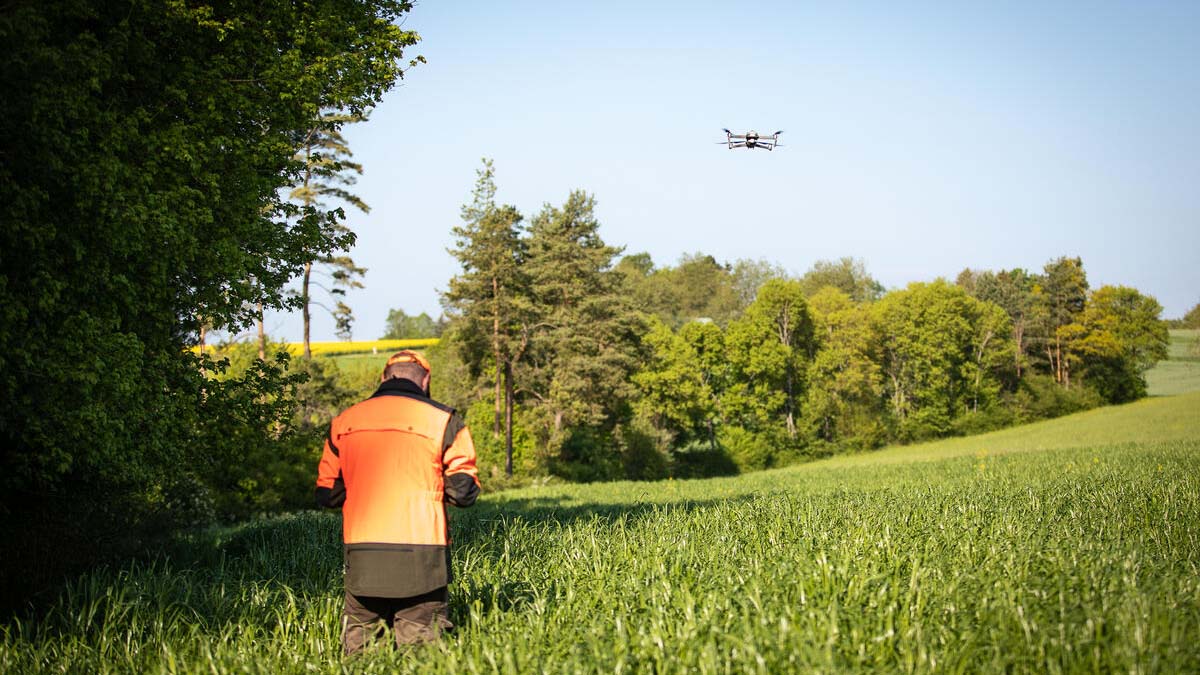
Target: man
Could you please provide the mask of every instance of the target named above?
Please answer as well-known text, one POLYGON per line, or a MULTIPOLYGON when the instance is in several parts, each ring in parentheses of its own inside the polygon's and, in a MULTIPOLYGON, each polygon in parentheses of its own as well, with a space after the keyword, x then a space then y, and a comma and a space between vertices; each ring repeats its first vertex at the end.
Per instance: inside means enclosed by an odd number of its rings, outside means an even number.
POLYGON ((342 641, 345 654, 360 652, 369 640, 383 634, 385 623, 393 632, 397 645, 429 641, 453 626, 447 617, 447 588, 450 578, 447 502, 458 507, 471 507, 479 493, 475 448, 461 415, 429 397, 430 362, 413 351, 401 351, 388 358, 378 390, 368 399, 349 408, 332 421, 319 466, 316 493, 317 503, 325 507, 342 507, 345 569, 345 607, 343 615, 342 641))

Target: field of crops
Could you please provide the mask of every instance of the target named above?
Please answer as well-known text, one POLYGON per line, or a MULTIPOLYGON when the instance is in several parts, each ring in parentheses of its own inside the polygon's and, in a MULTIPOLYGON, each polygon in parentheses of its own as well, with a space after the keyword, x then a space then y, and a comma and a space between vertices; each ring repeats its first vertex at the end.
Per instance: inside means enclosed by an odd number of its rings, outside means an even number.
POLYGON ((1200 672, 1200 393, 1154 399, 971 438, 907 447, 725 479, 544 487, 489 495, 473 510, 456 513, 452 617, 459 629, 439 644, 398 653, 388 648, 345 662, 338 654, 341 570, 338 515, 304 513, 196 536, 181 545, 173 560, 116 571, 99 571, 79 581, 41 620, 8 625, 0 639, 0 672, 286 672, 346 670, 357 672, 970 672, 1200 672))
MULTIPOLYGON (((310 350, 314 356, 333 356, 347 354, 385 354, 405 349, 424 349, 438 344, 439 338, 415 338, 411 339, 385 339, 369 341, 354 341, 310 342, 310 350)), ((287 345, 288 351, 294 356, 299 356, 303 351, 303 344, 294 342, 287 345)))

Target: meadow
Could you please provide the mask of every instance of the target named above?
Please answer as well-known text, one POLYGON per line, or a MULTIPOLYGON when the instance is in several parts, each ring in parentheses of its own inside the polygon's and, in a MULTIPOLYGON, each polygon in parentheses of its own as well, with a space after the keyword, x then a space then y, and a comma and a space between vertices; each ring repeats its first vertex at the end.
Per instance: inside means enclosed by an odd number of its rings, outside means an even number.
POLYGON ((1168 359, 1157 363, 1146 375, 1149 395, 1172 395, 1200 389, 1200 330, 1175 329, 1170 331, 1170 342, 1168 346, 1168 359))
POLYGON ((191 535, 163 559, 83 576, 38 618, 8 624, 0 637, 0 671, 7 672, 666 672, 1199 672, 1200 661, 1200 392, 1149 399, 979 436, 917 445, 721 479, 547 486, 487 495, 475 509, 454 512, 453 633, 435 645, 398 651, 386 647, 347 661, 338 654, 341 559, 338 514, 304 512, 191 535))

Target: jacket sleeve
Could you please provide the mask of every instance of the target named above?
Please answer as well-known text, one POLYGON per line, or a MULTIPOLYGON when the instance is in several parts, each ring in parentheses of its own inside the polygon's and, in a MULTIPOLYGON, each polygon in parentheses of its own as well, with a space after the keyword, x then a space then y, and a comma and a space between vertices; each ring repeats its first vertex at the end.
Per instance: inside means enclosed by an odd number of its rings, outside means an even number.
POLYGON ((474 504, 480 492, 475 450, 469 430, 459 415, 454 414, 447 426, 445 445, 443 456, 443 466, 445 501, 457 507, 469 507, 474 504))
POLYGON ((318 506, 330 508, 340 507, 345 502, 345 488, 341 470, 339 453, 331 438, 327 438, 324 444, 322 455, 318 468, 318 476, 316 484, 315 496, 318 506))

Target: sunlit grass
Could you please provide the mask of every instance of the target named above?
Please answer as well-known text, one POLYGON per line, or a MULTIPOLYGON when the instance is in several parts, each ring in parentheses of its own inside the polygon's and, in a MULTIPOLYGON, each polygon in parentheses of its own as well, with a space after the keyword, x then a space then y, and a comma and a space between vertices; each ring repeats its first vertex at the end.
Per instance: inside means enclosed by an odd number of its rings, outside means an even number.
POLYGON ((1200 672, 1200 393, 1093 411, 1027 427, 722 479, 555 486, 503 492, 453 518, 456 584, 452 587, 452 617, 460 628, 438 644, 401 654, 387 649, 347 662, 338 655, 341 569, 338 516, 329 512, 287 516, 191 537, 170 562, 97 573, 82 578, 40 621, 8 625, 0 639, 0 672, 70 672, 512 672, 1200 672))
POLYGON ((1146 375, 1149 394, 1155 396, 1164 396, 1196 391, 1200 391, 1200 354, 1197 350, 1200 345, 1200 330, 1175 329, 1170 331, 1169 358, 1156 364, 1146 375))

